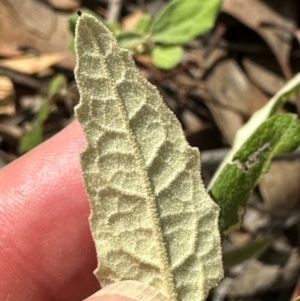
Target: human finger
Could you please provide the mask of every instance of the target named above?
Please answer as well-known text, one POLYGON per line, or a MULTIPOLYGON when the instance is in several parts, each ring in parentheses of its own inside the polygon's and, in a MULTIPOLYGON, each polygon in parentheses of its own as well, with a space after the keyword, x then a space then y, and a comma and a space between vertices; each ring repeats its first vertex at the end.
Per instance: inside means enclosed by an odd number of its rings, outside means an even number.
POLYGON ((88 224, 89 206, 82 182, 79 159, 79 154, 85 144, 82 130, 78 122, 74 122, 58 134, 28 153, 7 166, 0 171, 0 300, 72 300, 81 300, 96 291, 99 287, 92 273, 96 265, 96 256, 88 224))

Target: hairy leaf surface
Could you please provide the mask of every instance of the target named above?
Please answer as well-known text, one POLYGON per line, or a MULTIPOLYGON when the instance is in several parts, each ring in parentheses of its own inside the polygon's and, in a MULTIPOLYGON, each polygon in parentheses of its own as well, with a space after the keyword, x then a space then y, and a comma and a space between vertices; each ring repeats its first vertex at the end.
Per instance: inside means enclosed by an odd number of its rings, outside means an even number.
POLYGON ((210 288, 218 282, 223 275, 218 227, 219 207, 208 197, 201 180, 199 170, 200 164, 198 150, 189 146, 186 141, 179 122, 174 115, 165 105, 156 88, 144 79, 139 73, 128 51, 120 48, 110 31, 93 17, 83 13, 77 24, 75 45, 77 58, 76 77, 81 97, 76 113, 86 135, 87 147, 81 157, 82 167, 85 186, 91 202, 92 211, 90 219, 90 223, 97 250, 99 266, 95 272, 101 284, 105 286, 113 282, 129 279, 136 280, 149 284, 158 289, 170 300, 204 300, 210 288))

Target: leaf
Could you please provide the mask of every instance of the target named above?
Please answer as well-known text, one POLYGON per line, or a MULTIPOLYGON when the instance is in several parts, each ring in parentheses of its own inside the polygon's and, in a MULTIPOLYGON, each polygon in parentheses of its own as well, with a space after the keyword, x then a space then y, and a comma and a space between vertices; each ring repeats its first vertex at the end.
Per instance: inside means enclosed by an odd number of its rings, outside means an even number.
POLYGON ((68 18, 68 26, 69 30, 72 34, 76 34, 75 33, 76 24, 78 17, 77 13, 73 12, 75 13, 70 14, 68 18))
POLYGON ((155 19, 150 27, 150 31, 153 41, 168 44, 183 44, 191 40, 197 36, 204 33, 213 27, 222 0, 191 0, 187 1, 179 0, 173 0, 168 3, 155 19))
MULTIPOLYGON (((78 18, 78 16, 77 12, 74 12, 70 14, 68 18, 68 27, 70 32, 74 35, 75 35, 76 25, 78 18)), ((91 10, 87 8, 84 8, 80 10, 82 11, 80 12, 84 13, 89 14, 93 16, 98 19, 98 20, 102 22, 107 26, 109 27, 109 25, 104 18, 103 18, 98 14, 92 10, 91 10)))
POLYGON ((221 229, 226 234, 239 224, 245 209, 246 202, 255 186, 264 173, 268 171, 271 159, 278 154, 296 149, 300 144, 300 123, 296 115, 290 114, 274 115, 259 126, 252 136, 246 141, 234 155, 232 159, 227 163, 219 174, 213 185, 210 189, 210 193, 215 201, 219 204, 221 208, 220 223, 221 229))
MULTIPOLYGON (((111 23, 106 20, 97 13, 94 11, 87 8, 81 8, 80 11, 82 13, 88 14, 93 16, 98 20, 104 24, 107 28, 115 34, 118 34, 121 30, 120 24, 116 23, 111 23)), ((73 12, 73 13, 69 15, 68 20, 68 27, 70 32, 74 35, 75 35, 76 25, 76 23, 78 19, 78 14, 77 12, 73 12)))
MULTIPOLYGON (((72 38, 67 26, 67 18, 66 14, 59 11, 54 10, 51 6, 39 1, 5 0, 0 0, 0 10, 1 14, 0 18, 1 22, 0 31, 0 57, 15 57, 24 54, 24 46, 34 49, 36 53, 47 54, 58 52, 63 52, 67 51, 67 41, 72 38)), ((69 68, 73 64, 69 58, 64 61, 64 66, 69 68)))
POLYGON ((283 105, 288 98, 300 88, 300 73, 298 73, 279 90, 278 93, 271 98, 268 103, 259 110, 255 112, 246 124, 237 132, 233 146, 231 150, 221 164, 214 176, 209 185, 209 190, 213 186, 216 180, 223 169, 228 162, 231 162, 234 155, 238 150, 251 136, 261 124, 267 120, 268 118, 277 113, 277 112, 283 105))
POLYGON ((210 183, 208 188, 210 193, 221 208, 221 214, 220 223, 224 233, 228 233, 239 225, 244 211, 247 199, 253 189, 263 174, 267 172, 269 168, 269 164, 272 157, 282 152, 287 152, 296 148, 299 144, 299 132, 297 129, 300 123, 294 116, 286 115, 290 117, 278 117, 269 121, 270 117, 274 115, 282 106, 288 97, 300 88, 300 72, 286 84, 264 107, 257 111, 243 127, 238 131, 232 148, 221 164, 210 183), (257 164, 251 165, 250 169, 245 172, 245 164, 251 160, 255 154, 257 164), (287 143, 284 149, 276 149, 276 144, 280 144, 285 142, 287 143), (267 148, 264 146, 271 142, 277 143, 267 148), (278 136, 278 133, 282 133, 282 137, 278 136), (237 162, 242 162, 242 164, 237 164, 237 162))
POLYGON ((21 154, 22 154, 32 149, 41 143, 42 139, 43 128, 43 124, 40 123, 36 121, 32 124, 31 128, 22 138, 19 145, 19 150, 21 154))
POLYGON ((14 115, 15 113, 15 109, 16 105, 15 101, 16 95, 14 85, 12 81, 8 76, 0 75, 0 114, 10 115, 14 115))
POLYGON ((239 0, 224 0, 222 7, 222 12, 230 15, 260 35, 266 42, 275 55, 285 77, 289 79, 292 75, 289 60, 290 62, 290 55, 294 33, 293 28, 297 28, 297 14, 295 8, 295 4, 292 0, 281 2, 283 1, 269 1, 253 0, 249 1, 239 0))
POLYGON ((20 142, 19 147, 20 153, 24 153, 32 149, 36 146, 41 143, 42 139, 44 124, 48 117, 50 112, 50 106, 53 100, 53 98, 59 91, 61 89, 65 87, 65 78, 63 74, 58 74, 50 81, 48 89, 48 94, 45 98, 38 112, 36 117, 31 126, 31 128, 22 138, 20 142))
POLYGON ((64 61, 68 56, 66 52, 58 52, 56 53, 42 54, 38 56, 34 56, 27 54, 14 58, 4 59, 0 59, 0 66, 9 69, 16 71, 20 73, 31 74, 42 72, 46 70, 50 67, 54 65, 58 64, 64 61))
POLYGON ((234 249, 223 253, 223 258, 224 266, 227 267, 232 267, 236 265, 240 264, 247 260, 252 258, 257 257, 263 253, 271 244, 273 240, 272 237, 265 237, 250 242, 243 246, 234 249))
POLYGON ((282 107, 286 100, 300 88, 300 72, 297 75, 288 82, 287 82, 285 86, 281 88, 279 92, 273 97, 270 100, 266 105, 255 113, 253 115, 249 121, 238 131, 234 144, 232 152, 233 152, 241 146, 254 132, 260 125, 270 117, 277 113, 280 108, 282 107))
POLYGON ((151 54, 151 58, 153 63, 158 67, 162 69, 170 69, 174 67, 181 61, 182 53, 182 47, 178 46, 166 46, 160 45, 162 46, 155 46, 151 54))
POLYGON ((141 34, 146 34, 152 21, 151 16, 147 14, 143 14, 140 18, 135 25, 133 29, 134 32, 141 34))
POLYGON ((199 174, 199 151, 187 144, 180 125, 174 114, 167 108, 157 90, 140 75, 128 51, 119 48, 114 37, 108 29, 91 16, 83 14, 76 26, 76 42, 77 66, 75 72, 81 98, 80 103, 76 109, 76 115, 83 128, 87 141, 87 147, 81 156, 81 161, 85 186, 91 202, 92 211, 90 219, 90 223, 98 257, 98 267, 95 272, 102 286, 122 280, 136 280, 151 285, 159 290, 170 300, 204 300, 210 288, 219 281, 223 273, 222 268, 218 219, 219 208, 210 198, 205 190, 199 174))
POLYGON ((128 32, 123 32, 117 35, 116 37, 120 46, 127 49, 133 50, 144 44, 143 36, 138 33, 130 31, 126 31, 128 32))

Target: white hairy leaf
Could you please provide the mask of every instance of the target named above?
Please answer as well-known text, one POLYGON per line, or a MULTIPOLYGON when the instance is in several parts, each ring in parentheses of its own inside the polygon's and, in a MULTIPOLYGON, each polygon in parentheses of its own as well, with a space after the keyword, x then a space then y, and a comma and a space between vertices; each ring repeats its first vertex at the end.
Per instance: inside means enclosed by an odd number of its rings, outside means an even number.
POLYGON ((218 221, 219 209, 205 191, 200 175, 199 151, 187 144, 179 122, 171 111, 167 108, 157 90, 140 75, 128 51, 120 48, 110 31, 92 16, 83 13, 77 22, 75 43, 77 59, 76 76, 81 98, 80 103, 76 109, 76 115, 84 130, 88 146, 81 156, 82 168, 85 186, 91 203, 91 211, 90 224, 97 251, 99 265, 95 273, 103 286, 122 280, 137 280, 153 286, 162 292, 169 300, 196 301, 205 299, 211 287, 215 286, 223 275, 218 221))

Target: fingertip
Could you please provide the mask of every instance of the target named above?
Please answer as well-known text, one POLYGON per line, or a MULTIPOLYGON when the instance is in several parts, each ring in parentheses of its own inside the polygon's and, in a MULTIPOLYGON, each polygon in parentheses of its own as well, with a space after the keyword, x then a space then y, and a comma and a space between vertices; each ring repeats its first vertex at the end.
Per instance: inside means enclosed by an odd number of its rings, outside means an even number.
POLYGON ((93 274, 96 264, 96 254, 89 227, 88 219, 89 213, 89 204, 84 188, 81 175, 79 155, 86 145, 82 129, 78 122, 74 122, 55 136, 5 167, 0 171, 0 297, 9 295, 11 299, 22 300, 81 300, 97 290, 99 286, 93 274))
POLYGON ((106 295, 102 295, 97 293, 84 300, 85 301, 137 301, 130 298, 120 295, 116 294, 112 295, 110 294, 106 295))
POLYGON ((169 301, 162 293, 151 286, 137 281, 129 280, 125 280, 127 281, 123 281, 111 284, 100 290, 88 298, 83 301, 169 301))

